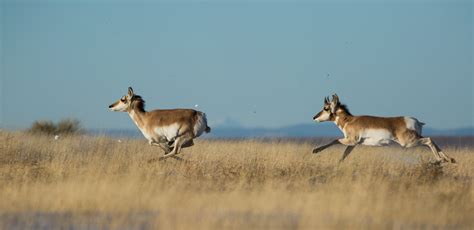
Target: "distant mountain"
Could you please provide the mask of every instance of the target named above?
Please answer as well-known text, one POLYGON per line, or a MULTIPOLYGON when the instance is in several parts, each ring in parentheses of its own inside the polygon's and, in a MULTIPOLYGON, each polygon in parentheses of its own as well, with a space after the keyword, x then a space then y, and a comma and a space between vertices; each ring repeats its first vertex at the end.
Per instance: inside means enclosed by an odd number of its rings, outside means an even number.
POLYGON ((423 129, 423 134, 429 136, 427 135, 436 136, 474 136, 474 127, 465 127, 467 128, 450 129, 444 130, 428 128, 423 129))
MULTIPOLYGON (((341 131, 332 123, 321 123, 319 124, 301 124, 276 128, 252 128, 230 127, 218 127, 214 128, 210 136, 215 137, 224 137, 228 138, 241 137, 317 137, 338 136, 342 135, 341 131)), ((423 135, 430 136, 474 136, 474 127, 444 130, 425 128, 423 131, 423 135)))
MULTIPOLYGON (((279 128, 248 128, 233 126, 235 127, 220 126, 212 127, 212 132, 204 137, 213 138, 241 138, 264 137, 291 137, 295 138, 310 137, 318 137, 339 136, 343 135, 338 128, 332 123, 321 123, 317 124, 302 124, 287 126, 279 128)), ((427 136, 474 136, 474 127, 466 127, 466 128, 442 130, 429 128, 423 129, 423 134, 427 136)), ((137 129, 133 130, 123 129, 125 130, 116 129, 114 130, 95 130, 90 132, 94 134, 101 134, 113 136, 136 137, 140 137, 141 133, 137 129)))

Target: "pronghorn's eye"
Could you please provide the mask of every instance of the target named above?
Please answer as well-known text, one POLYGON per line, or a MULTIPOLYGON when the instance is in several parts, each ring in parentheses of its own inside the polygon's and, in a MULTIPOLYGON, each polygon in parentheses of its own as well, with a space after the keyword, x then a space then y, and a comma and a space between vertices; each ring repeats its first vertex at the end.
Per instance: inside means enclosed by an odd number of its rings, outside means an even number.
POLYGON ((120 102, 124 102, 127 101, 123 98, 119 99, 122 101, 120 102))

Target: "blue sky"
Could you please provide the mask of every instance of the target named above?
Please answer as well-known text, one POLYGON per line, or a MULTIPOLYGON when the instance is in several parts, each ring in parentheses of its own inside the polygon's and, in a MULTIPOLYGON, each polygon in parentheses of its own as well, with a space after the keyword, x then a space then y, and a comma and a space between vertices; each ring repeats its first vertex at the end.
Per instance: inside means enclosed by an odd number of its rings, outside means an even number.
POLYGON ((136 93, 144 97, 148 109, 161 108, 192 107, 198 103, 198 109, 205 111, 212 126, 221 125, 231 119, 247 127, 275 127, 312 122, 311 117, 320 110, 324 96, 337 92, 343 102, 348 104, 354 114, 368 114, 384 116, 408 115, 417 117, 430 127, 442 129, 473 126, 473 6, 471 1, 361 1, 257 1, 181 1, 177 2, 139 1, 42 1, 15 1, 3 0, 0 11, 1 107, 0 115, 1 127, 24 128, 39 119, 79 118, 87 128, 134 128, 126 114, 108 112, 107 106, 126 92, 128 86, 134 87, 136 93))

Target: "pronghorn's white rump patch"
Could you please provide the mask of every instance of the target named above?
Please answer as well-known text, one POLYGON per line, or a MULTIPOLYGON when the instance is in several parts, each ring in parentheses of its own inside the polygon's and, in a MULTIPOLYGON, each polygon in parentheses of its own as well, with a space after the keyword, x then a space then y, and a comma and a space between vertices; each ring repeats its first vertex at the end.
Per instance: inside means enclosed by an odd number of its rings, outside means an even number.
POLYGON ((422 130, 423 123, 419 122, 416 118, 410 117, 404 117, 405 124, 407 129, 409 129, 415 131, 421 136, 422 130))
POLYGON ((392 133, 387 130, 383 129, 365 129, 360 135, 361 144, 365 145, 376 146, 381 146, 390 144, 394 139, 392 133))
POLYGON ((170 141, 174 140, 178 135, 180 126, 179 125, 178 123, 174 123, 172 124, 167 126, 157 127, 154 130, 154 131, 156 135, 166 137, 167 140, 170 141))
POLYGON ((207 121, 206 114, 201 112, 198 112, 197 116, 198 116, 195 124, 193 128, 194 134, 197 138, 199 136, 206 130, 207 126, 207 121))

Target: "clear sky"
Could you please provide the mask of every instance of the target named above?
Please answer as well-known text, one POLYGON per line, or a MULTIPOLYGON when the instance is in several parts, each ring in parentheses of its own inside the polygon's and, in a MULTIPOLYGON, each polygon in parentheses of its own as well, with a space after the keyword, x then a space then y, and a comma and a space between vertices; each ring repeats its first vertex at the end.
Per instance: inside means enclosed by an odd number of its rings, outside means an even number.
POLYGON ((127 114, 109 112, 107 106, 126 93, 127 87, 131 86, 147 101, 147 109, 161 108, 194 107, 206 112, 212 127, 233 120, 247 127, 275 127, 312 122, 312 116, 321 109, 324 96, 337 92, 343 103, 348 104, 354 114, 369 114, 385 116, 407 115, 414 116, 434 128, 452 128, 473 126, 473 1, 358 1, 265 1, 119 1, 20 1, 2 0, 0 13, 1 107, 0 116, 1 126, 11 128, 24 128, 39 119, 79 118, 87 128, 134 128, 127 114))

